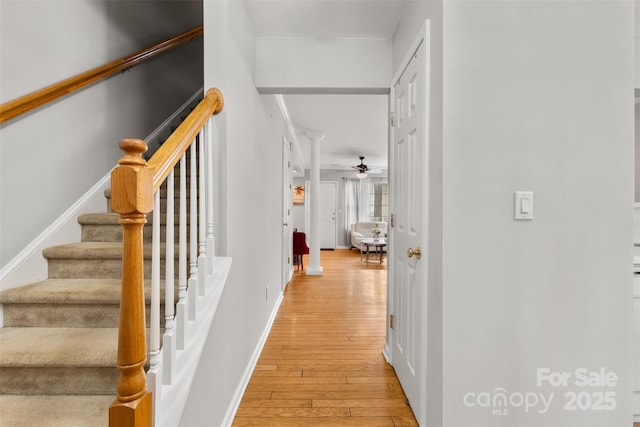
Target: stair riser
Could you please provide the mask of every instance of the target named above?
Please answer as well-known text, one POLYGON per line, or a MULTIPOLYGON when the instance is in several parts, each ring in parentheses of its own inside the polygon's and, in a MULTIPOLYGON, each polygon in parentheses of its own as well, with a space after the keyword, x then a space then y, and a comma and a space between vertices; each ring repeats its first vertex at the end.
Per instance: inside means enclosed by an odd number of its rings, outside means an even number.
MULTIPOLYGON (((118 224, 119 225, 82 225, 82 232, 81 241, 86 242, 117 242, 122 241, 122 226, 118 224)), ((144 233, 145 241, 146 243, 148 233, 144 233)))
MULTIPOLYGON (((122 276, 122 261, 119 259, 62 259, 50 258, 48 261, 48 277, 52 279, 120 279, 122 276)), ((151 278, 151 261, 146 259, 144 263, 144 278, 151 278)), ((164 278, 164 269, 165 261, 161 258, 161 267, 160 272, 161 278, 164 278)), ((174 265, 174 271, 177 277, 178 271, 178 260, 174 265)))
POLYGON ((105 368, 95 367, 68 367, 60 368, 52 367, 30 368, 11 367, 0 369, 0 394, 26 394, 30 395, 47 394, 59 395, 64 394, 89 395, 93 394, 102 395, 115 394, 119 374, 114 362, 114 367, 105 368))
MULTIPOLYGON (((4 309, 4 327, 39 327, 74 328, 117 328, 119 324, 119 305, 93 305, 51 304, 5 304, 4 309)), ((150 325, 150 305, 147 305, 145 312, 146 316, 146 324, 150 325)), ((164 327, 164 304, 161 304, 161 327, 164 327)))

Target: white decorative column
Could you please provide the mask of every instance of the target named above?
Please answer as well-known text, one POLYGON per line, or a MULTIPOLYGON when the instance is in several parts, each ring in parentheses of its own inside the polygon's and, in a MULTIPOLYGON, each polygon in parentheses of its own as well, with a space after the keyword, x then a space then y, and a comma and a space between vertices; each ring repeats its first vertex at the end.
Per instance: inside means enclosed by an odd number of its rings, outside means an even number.
POLYGON ((320 171, 319 160, 320 150, 319 145, 325 134, 321 132, 310 132, 308 131, 304 133, 310 139, 310 152, 311 162, 309 199, 310 207, 309 211, 310 215, 309 222, 310 222, 309 245, 310 252, 309 257, 309 264, 306 270, 306 275, 322 275, 323 269, 320 263, 320 171))

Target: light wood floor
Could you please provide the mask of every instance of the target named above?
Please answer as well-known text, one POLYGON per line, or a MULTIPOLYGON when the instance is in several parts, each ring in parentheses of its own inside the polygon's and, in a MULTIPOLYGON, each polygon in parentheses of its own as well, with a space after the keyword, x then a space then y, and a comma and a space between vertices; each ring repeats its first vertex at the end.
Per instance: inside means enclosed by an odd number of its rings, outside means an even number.
POLYGON ((322 276, 308 276, 297 270, 285 293, 284 299, 270 334, 236 415, 233 426, 287 427, 342 426, 418 426, 393 370, 386 362, 381 353, 385 343, 386 313, 386 260, 383 264, 362 262, 358 251, 337 250, 321 252, 322 276))

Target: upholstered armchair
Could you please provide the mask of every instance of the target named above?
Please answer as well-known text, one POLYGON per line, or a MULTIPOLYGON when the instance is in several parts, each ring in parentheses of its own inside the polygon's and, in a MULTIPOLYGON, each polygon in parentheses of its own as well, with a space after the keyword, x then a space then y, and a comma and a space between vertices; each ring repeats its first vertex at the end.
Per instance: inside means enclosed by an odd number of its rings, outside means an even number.
POLYGON ((298 268, 304 270, 303 261, 303 255, 309 254, 309 248, 306 243, 306 234, 303 232, 293 231, 293 254, 294 258, 297 262, 298 268))

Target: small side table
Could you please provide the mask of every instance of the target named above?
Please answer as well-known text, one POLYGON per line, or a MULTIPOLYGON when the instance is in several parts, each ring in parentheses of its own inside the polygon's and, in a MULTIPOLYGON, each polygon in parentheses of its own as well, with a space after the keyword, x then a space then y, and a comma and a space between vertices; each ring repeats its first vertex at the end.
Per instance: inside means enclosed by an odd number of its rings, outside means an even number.
POLYGON ((384 250, 387 245, 387 241, 386 238, 381 238, 377 239, 371 238, 363 238, 361 241, 361 260, 368 261, 372 259, 377 260, 382 264, 384 257, 384 250), (374 250, 372 255, 371 251, 372 246, 374 250))

